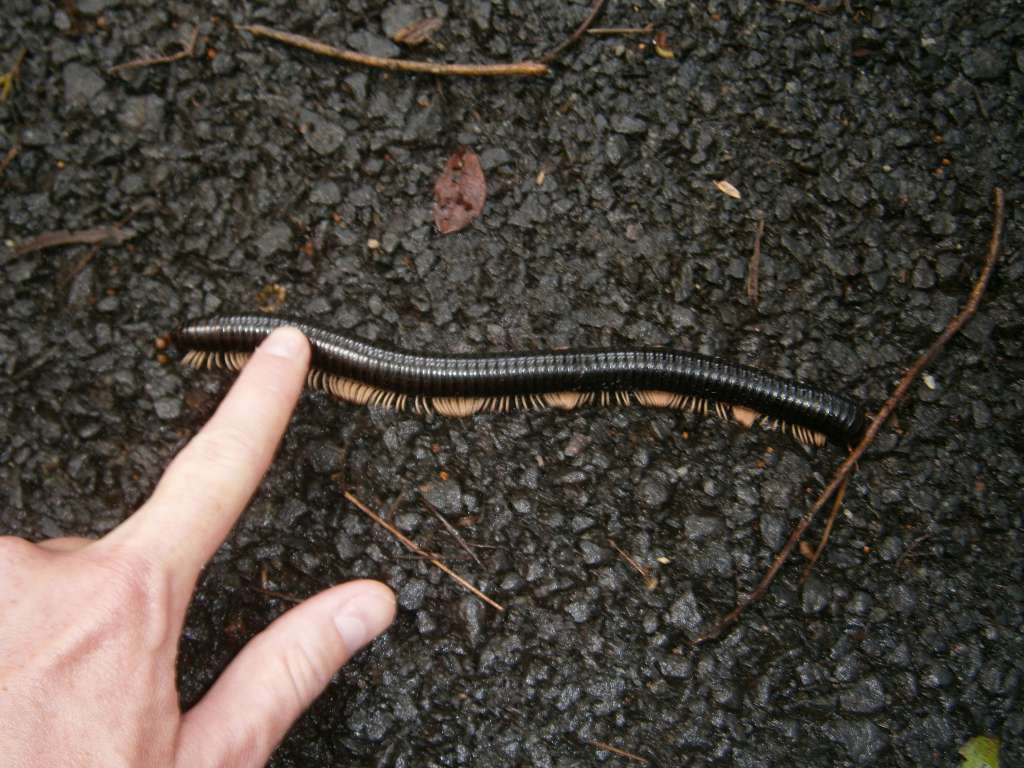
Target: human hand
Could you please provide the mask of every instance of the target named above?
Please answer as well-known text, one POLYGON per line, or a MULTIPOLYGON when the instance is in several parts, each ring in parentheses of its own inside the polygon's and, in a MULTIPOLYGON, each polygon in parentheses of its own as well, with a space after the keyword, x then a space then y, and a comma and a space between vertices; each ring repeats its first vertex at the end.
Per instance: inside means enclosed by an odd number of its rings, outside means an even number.
POLYGON ((256 352, 211 420, 173 460, 150 499, 133 515, 101 540, 62 538, 33 544, 13 537, 0 538, 0 760, 6 766, 261 766, 294 720, 318 696, 338 668, 393 621, 395 598, 387 587, 374 581, 356 581, 330 588, 283 614, 239 653, 199 703, 182 714, 175 686, 175 658, 186 609, 201 569, 229 532, 267 469, 302 388, 309 360, 309 345, 298 331, 284 328, 271 335, 256 352))

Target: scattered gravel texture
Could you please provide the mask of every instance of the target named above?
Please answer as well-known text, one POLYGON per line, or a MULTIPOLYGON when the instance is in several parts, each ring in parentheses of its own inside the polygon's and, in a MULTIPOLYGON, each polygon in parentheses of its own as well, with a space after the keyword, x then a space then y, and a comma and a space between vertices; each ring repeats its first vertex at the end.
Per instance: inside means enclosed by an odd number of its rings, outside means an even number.
POLYGON ((754 584, 841 456, 837 448, 809 454, 782 436, 688 416, 620 409, 487 415, 465 421, 368 411, 305 396, 265 485, 202 579, 180 648, 182 705, 194 703, 238 650, 289 605, 256 589, 305 596, 351 577, 378 577, 397 591, 401 608, 395 627, 345 669, 278 749, 272 765, 489 766, 626 764, 591 744, 606 741, 663 766, 957 766, 959 745, 979 733, 1001 737, 1005 766, 1024 765, 1024 515, 1021 185, 1024 18, 1018 0, 821 3, 818 13, 797 3, 724 0, 610 4, 599 24, 662 30, 676 58, 660 58, 642 38, 586 38, 541 79, 450 80, 359 70, 233 31, 233 23, 261 23, 386 56, 397 51, 387 35, 416 17, 441 15, 445 26, 412 55, 450 61, 512 60, 539 55, 577 25, 589 3, 288 3, 90 0, 69 4, 6 0, 0 19, 0 69, 28 50, 13 97, 0 107, 0 156, 21 147, 0 180, 0 531, 32 538, 107 532, 146 497, 170 458, 211 413, 231 378, 160 361, 152 342, 184 319, 225 310, 254 310, 266 285, 286 288, 285 310, 378 342, 438 352, 654 343, 717 354, 846 390, 876 409, 902 372, 964 301, 990 236, 992 186, 1007 189, 1007 251, 977 318, 935 363, 859 467, 821 565, 801 588, 798 562, 725 639, 693 650, 687 642, 754 584), (489 181, 486 211, 465 232, 442 238, 431 227, 432 183, 460 144, 479 153, 489 181), (499 615, 416 558, 342 500, 339 480, 377 509, 404 495, 394 521, 508 608, 499 615), (87 245, 16 256, 12 246, 48 230, 86 228, 128 219, 137 237, 86 257, 87 245), (765 218, 759 305, 746 299, 744 284, 758 210, 765 218), (190 59, 109 75, 116 63, 175 52, 199 24, 199 47, 190 59), (477 565, 416 497, 422 493, 476 550, 477 565), (652 572, 653 590, 612 549, 609 538, 652 572), (713 186, 724 178, 743 193, 736 201, 713 186))

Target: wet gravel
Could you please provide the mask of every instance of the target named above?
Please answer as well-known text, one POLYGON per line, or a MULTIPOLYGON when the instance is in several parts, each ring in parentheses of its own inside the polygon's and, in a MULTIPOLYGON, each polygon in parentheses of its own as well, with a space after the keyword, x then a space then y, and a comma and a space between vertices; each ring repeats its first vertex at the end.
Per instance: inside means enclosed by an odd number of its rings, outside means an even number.
POLYGON ((28 48, 14 96, 0 107, 0 153, 20 147, 0 181, 0 531, 33 538, 109 531, 146 497, 170 457, 211 413, 229 377, 195 373, 160 359, 153 341, 185 319, 222 310, 254 310, 275 284, 288 291, 283 309, 373 340, 415 349, 459 351, 615 344, 664 344, 726 356, 845 390, 877 408, 899 375, 963 302, 989 240, 992 186, 1007 189, 1007 251, 976 320, 946 350, 861 464, 821 565, 802 587, 797 563, 725 639, 693 650, 688 641, 753 585, 841 456, 834 448, 811 455, 781 436, 689 416, 622 410, 492 415, 458 421, 361 410, 305 396, 265 485, 204 576, 180 647, 182 704, 195 701, 243 644, 289 605, 259 589, 303 597, 350 577, 378 577, 395 588, 401 608, 395 627, 344 670, 279 748, 272 765, 490 766, 626 764, 592 744, 605 741, 661 765, 957 766, 956 747, 978 733, 1002 738, 1004 765, 1024 765, 1022 487, 1021 196, 1024 17, 1016 0, 870 3, 825 0, 817 13, 797 3, 713 2, 611 3, 600 25, 657 27, 676 56, 667 60, 640 38, 588 38, 543 79, 445 80, 354 69, 235 32, 232 23, 263 23, 383 56, 396 51, 388 35, 424 13, 446 17, 426 55, 449 61, 513 60, 540 54, 582 19, 588 3, 236 3, 6 0, 0 19, 0 69, 28 48), (478 151, 490 185, 486 212, 465 232, 441 238, 431 225, 433 179, 460 144, 478 151), (396 501, 395 525, 451 563, 508 610, 499 615, 407 552, 341 499, 341 484, 378 509, 396 501), (125 221, 135 238, 89 255, 84 245, 17 256, 14 245, 44 232, 125 221), (191 59, 110 75, 116 63, 175 52, 199 25, 199 47, 191 59), (744 291, 758 212, 766 220, 758 305, 744 291), (418 497, 422 495, 476 548, 473 562, 418 497), (651 571, 653 589, 618 556, 611 541, 651 571), (724 178, 743 193, 734 201, 712 185, 724 178))

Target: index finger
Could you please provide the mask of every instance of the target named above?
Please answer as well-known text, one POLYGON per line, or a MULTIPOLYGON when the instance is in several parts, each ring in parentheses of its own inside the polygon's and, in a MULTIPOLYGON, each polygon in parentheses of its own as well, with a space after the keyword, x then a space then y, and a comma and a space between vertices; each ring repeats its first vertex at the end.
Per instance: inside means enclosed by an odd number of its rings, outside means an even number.
POLYGON ((160 564, 177 588, 173 591, 187 600, 200 570, 224 539, 247 504, 269 466, 302 389, 311 353, 305 337, 293 328, 277 329, 258 347, 212 418, 171 462, 150 498, 138 511, 101 541, 106 544, 136 547, 160 564))

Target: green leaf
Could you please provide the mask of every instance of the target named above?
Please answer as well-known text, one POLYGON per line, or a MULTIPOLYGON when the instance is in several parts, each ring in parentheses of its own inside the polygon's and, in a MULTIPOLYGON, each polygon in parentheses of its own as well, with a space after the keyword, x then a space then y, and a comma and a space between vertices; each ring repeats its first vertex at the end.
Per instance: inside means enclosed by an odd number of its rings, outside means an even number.
POLYGON ((1000 744, 999 739, 985 736, 976 736, 967 741, 958 751, 965 759, 960 768, 999 768, 999 760, 998 755, 1000 744))

